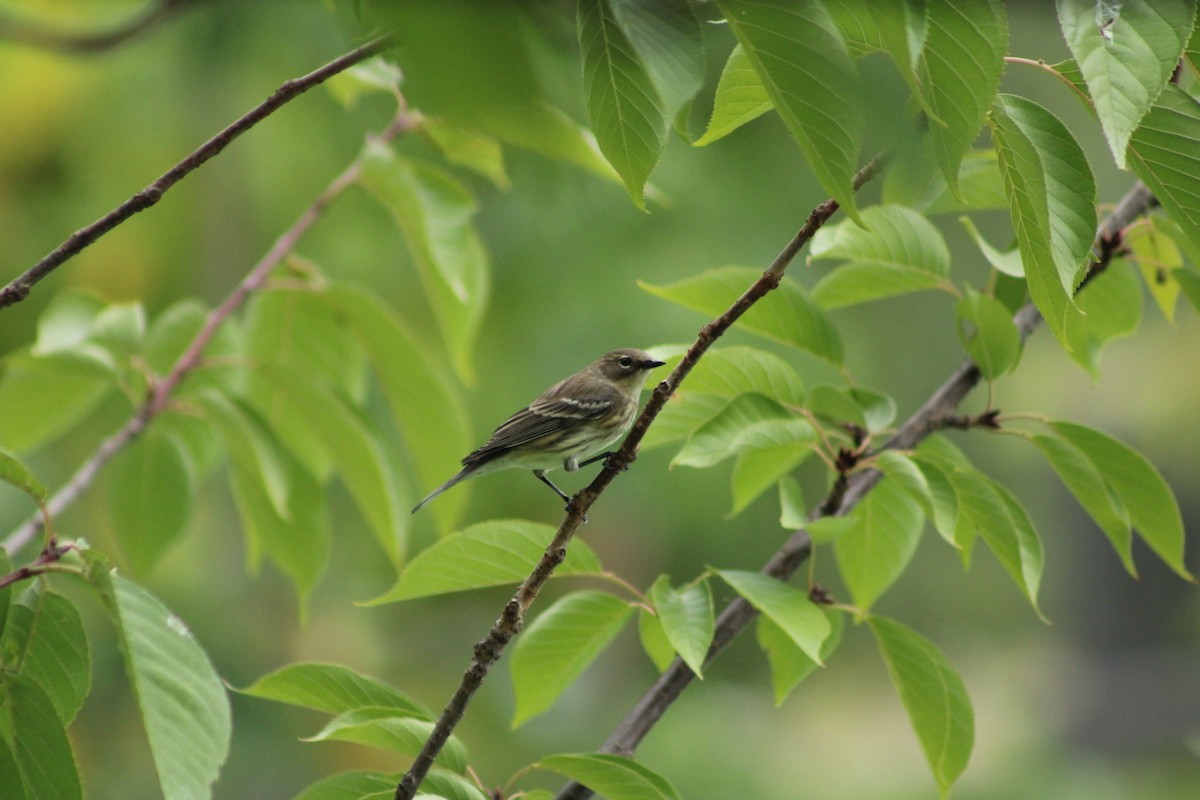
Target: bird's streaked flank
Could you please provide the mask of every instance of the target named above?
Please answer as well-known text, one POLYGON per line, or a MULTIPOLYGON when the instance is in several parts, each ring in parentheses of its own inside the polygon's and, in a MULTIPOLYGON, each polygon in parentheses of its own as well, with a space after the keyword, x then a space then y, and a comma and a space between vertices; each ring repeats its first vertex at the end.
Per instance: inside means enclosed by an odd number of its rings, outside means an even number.
POLYGON ((636 415, 640 394, 650 370, 665 363, 638 349, 618 349, 604 355, 579 372, 552 386, 527 407, 517 412, 495 430, 487 442, 462 460, 463 468, 414 507, 414 514, 429 501, 465 479, 507 468, 529 468, 536 477, 569 503, 570 498, 546 477, 545 472, 560 467, 570 472, 607 457, 607 449, 627 433, 636 415))

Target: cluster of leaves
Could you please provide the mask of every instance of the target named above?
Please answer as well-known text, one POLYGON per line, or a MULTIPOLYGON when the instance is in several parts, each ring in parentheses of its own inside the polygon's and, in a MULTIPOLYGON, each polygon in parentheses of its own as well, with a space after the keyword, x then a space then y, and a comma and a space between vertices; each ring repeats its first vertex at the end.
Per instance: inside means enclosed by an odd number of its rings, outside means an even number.
MULTIPOLYGON (((294 582, 302 604, 328 559, 327 489, 335 475, 345 486, 378 544, 401 573, 379 603, 519 582, 538 560, 553 530, 528 521, 488 521, 454 533, 407 561, 407 473, 426 487, 443 478, 472 443, 460 398, 491 280, 486 250, 471 221, 478 200, 455 166, 507 186, 502 144, 524 147, 622 182, 637 206, 673 127, 687 139, 691 104, 706 82, 701 14, 720 14, 733 46, 716 85, 708 128, 691 144, 707 146, 772 110, 782 120, 819 182, 851 217, 815 237, 810 257, 837 263, 809 290, 790 278, 743 316, 741 328, 784 347, 787 356, 749 346, 712 349, 652 426, 644 446, 679 446, 672 463, 700 469, 732 460, 732 515, 774 489, 784 529, 807 528, 817 546, 829 544, 854 605, 823 609, 799 589, 756 572, 715 568, 680 586, 662 574, 642 593, 607 571, 586 544, 575 542, 557 575, 595 576, 619 588, 569 592, 531 622, 511 654, 518 724, 546 710, 636 615, 644 650, 661 670, 677 659, 702 675, 714 636, 714 580, 760 611, 757 632, 779 702, 837 650, 848 613, 871 629, 943 794, 964 770, 973 742, 972 710, 961 677, 935 645, 900 622, 870 613, 875 602, 904 573, 927 523, 968 563, 980 538, 1036 610, 1043 563, 1041 540, 1017 498, 936 435, 911 451, 881 449, 897 414, 892 398, 851 381, 835 317, 837 309, 923 290, 951 296, 964 349, 989 382, 1017 369, 1023 342, 1012 316, 1030 298, 1073 359, 1094 372, 1103 344, 1137 329, 1144 281, 1168 317, 1182 294, 1200 309, 1200 110, 1195 73, 1171 81, 1180 60, 1195 65, 1200 45, 1192 0, 1161 0, 1144 16, 1127 3, 1114 20, 1098 20, 1092 2, 1060 0, 1058 17, 1075 60, 1052 68, 1094 112, 1118 166, 1128 166, 1155 193, 1164 210, 1110 244, 1120 252, 1098 273, 1089 272, 1097 220, 1095 180, 1081 146, 1054 113, 1030 100, 998 91, 1008 45, 1004 5, 994 0, 961 3, 859 2, 579 0, 577 30, 592 136, 529 88, 530 61, 520 61, 490 97, 435 85, 440 63, 469 51, 462 83, 523 51, 524 31, 503 11, 447 9, 406 20, 406 95, 398 95, 399 72, 382 61, 358 69, 331 84, 346 103, 367 91, 396 92, 402 118, 442 159, 371 140, 356 162, 357 181, 382 203, 400 228, 437 329, 436 346, 363 288, 331 281, 298 259, 236 317, 185 299, 149 320, 138 304, 107 305, 92 296, 62 293, 47 307, 32 346, 7 356, 0 388, 0 442, 24 456, 69 433, 117 401, 136 414, 153 388, 182 366, 190 373, 144 434, 117 455, 107 478, 113 527, 126 563, 143 574, 179 539, 200 481, 224 466, 245 532, 251 568, 268 559, 294 582), (858 207, 852 183, 872 121, 859 65, 875 52, 887 55, 910 90, 914 117, 895 140, 882 205, 858 207), (954 277, 948 246, 931 216, 1007 209, 1016 245, 998 250, 962 219, 993 272, 978 288, 954 277), (808 510, 794 473, 813 456, 826 464, 821 494, 855 470, 878 469, 885 478, 848 516, 833 518, 808 510), (809 386, 796 352, 822 361, 843 379, 809 386), (198 369, 184 361, 190 345, 210 323, 220 326, 198 369), (367 401, 373 385, 387 399, 389 418, 371 417, 367 401), (983 128, 991 133, 992 149, 972 149, 983 128)), ((166 797, 205 795, 228 748, 230 723, 225 693, 204 652, 162 604, 86 549, 57 565, 92 589, 112 615, 166 797)), ((5 797, 81 796, 64 730, 87 693, 89 662, 75 606, 41 583, 13 598, 0 589, 1 786, 5 797)), ((1185 579, 1182 522, 1172 491, 1146 459, 1106 434, 1068 421, 1049 421, 1042 432, 1024 432, 1095 521, 1131 574, 1133 533, 1185 579)), ((333 715, 312 741, 344 740, 412 756, 433 728, 429 713, 398 691, 343 667, 301 663, 281 668, 243 691, 333 715)), ((667 781, 629 758, 561 753, 537 762, 615 799, 677 796, 667 781)), ((670 285, 644 285, 658 297, 708 315, 720 314, 762 271, 726 265, 670 285)), ((466 746, 451 737, 423 792, 451 800, 485 796, 465 775, 466 746)), ((356 771, 322 780, 301 798, 390 797, 396 776, 356 771)), ((461 492, 432 509, 443 531, 452 530, 464 496, 461 492)), ((15 460, 4 478, 28 489, 36 485, 15 460)), ((679 358, 683 348, 661 347, 663 359, 679 358)))

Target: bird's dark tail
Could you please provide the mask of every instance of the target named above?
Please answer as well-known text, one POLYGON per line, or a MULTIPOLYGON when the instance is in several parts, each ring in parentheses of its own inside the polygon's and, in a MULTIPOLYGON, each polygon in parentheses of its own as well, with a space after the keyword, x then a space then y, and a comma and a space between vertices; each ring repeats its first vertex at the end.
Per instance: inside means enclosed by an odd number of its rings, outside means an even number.
POLYGON ((476 470, 477 466, 469 466, 464 468, 437 488, 423 499, 412 509, 411 513, 415 514, 424 506, 436 497, 463 480, 471 476, 476 470))

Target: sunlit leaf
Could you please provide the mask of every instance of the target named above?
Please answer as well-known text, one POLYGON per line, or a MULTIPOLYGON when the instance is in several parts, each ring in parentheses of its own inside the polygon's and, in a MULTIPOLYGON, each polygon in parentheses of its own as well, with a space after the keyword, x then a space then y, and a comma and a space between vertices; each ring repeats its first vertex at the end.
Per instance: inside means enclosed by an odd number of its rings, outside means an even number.
MULTIPOLYGON (((364 707, 344 712, 333 718, 318 733, 304 739, 311 742, 332 741, 345 741, 407 755, 417 755, 433 730, 435 723, 399 713, 393 708, 364 707)), ((456 772, 462 772, 466 769, 468 758, 466 748, 458 738, 451 735, 445 742, 434 763, 456 772)))
POLYGON ((959 339, 986 379, 992 380, 1014 368, 1021 351, 1021 339, 1008 310, 1000 301, 969 289, 966 295, 956 306, 956 317, 959 339))
POLYGON ((652 585, 649 596, 668 640, 674 650, 698 677, 702 677, 702 670, 714 633, 713 601, 710 587, 706 580, 677 589, 670 586, 669 580, 663 575, 652 585))
POLYGON ((502 148, 497 140, 486 134, 459 125, 449 121, 434 118, 425 120, 420 129, 438 148, 449 163, 465 167, 488 179, 499 188, 508 189, 511 183, 506 172, 502 148))
MULTIPOLYGON (((771 668, 772 681, 776 706, 781 705, 787 696, 820 665, 808 656, 794 642, 788 634, 768 617, 760 616, 756 623, 756 635, 758 643, 765 653, 771 668)), ((842 613, 832 610, 823 611, 830 624, 831 632, 821 645, 820 652, 822 661, 827 661, 840 643, 844 626, 842 613)))
POLYGON ((63 724, 69 724, 82 704, 90 687, 90 654, 82 620, 78 610, 68 598, 51 590, 34 588, 24 592, 10 608, 1 646, 4 666, 11 673, 24 675, 35 681, 45 692, 63 724))
POLYGON ((260 678, 253 684, 237 691, 246 695, 335 714, 365 707, 383 707, 402 710, 409 716, 430 719, 429 713, 403 694, 381 681, 358 673, 342 665, 310 662, 290 664, 260 678))
POLYGON ((815 3, 799 4, 785 0, 754 2, 747 0, 718 0, 730 28, 758 74, 772 102, 823 187, 854 218, 858 218, 851 181, 856 171, 865 128, 863 109, 857 104, 862 92, 857 69, 836 26, 823 7, 815 3))
MULTIPOLYGON (((492 520, 471 526, 460 532, 442 539, 417 555, 404 569, 394 588, 367 604, 372 605, 492 586, 518 584, 527 577, 544 552, 555 532, 552 526, 520 520, 492 520)), ((575 539, 568 549, 566 558, 555 572, 556 576, 596 574, 603 570, 594 552, 581 540, 575 539)))
POLYGON ((950 789, 966 767, 974 745, 974 718, 972 706, 961 677, 952 664, 930 641, 895 620, 871 615, 868 622, 938 785, 942 798, 947 797, 950 789))
POLYGON ((598 754, 562 754, 545 757, 536 762, 538 766, 565 775, 609 800, 679 800, 679 796, 671 785, 665 779, 643 765, 628 757, 596 753, 598 754))
POLYGON ((0 416, 0 444, 14 452, 29 452, 46 444, 72 429, 95 409, 106 395, 115 390, 114 376, 87 356, 79 353, 62 352, 43 357, 35 357, 27 352, 19 352, 5 357, 3 377, 0 381, 0 407, 5 410, 0 416))
POLYGON ((923 516, 918 502, 894 481, 883 481, 849 515, 852 524, 836 539, 834 550, 839 570, 849 589, 857 607, 865 611, 871 607, 877 598, 900 577, 915 552, 922 528, 923 516))
POLYGON ((964 216, 958 219, 989 264, 1000 273, 1017 278, 1024 278, 1024 268, 1019 250, 1015 245, 1007 251, 1002 251, 992 246, 976 228, 971 218, 964 216))
POLYGON ((144 573, 152 569, 181 535, 190 517, 195 475, 186 453, 175 439, 153 428, 115 457, 109 469, 108 504, 117 540, 126 559, 136 573, 144 573))
POLYGON ((704 51, 700 23, 686 0, 608 0, 618 22, 647 72, 661 100, 665 118, 672 118, 701 89, 705 76, 704 51))
POLYGON ((558 697, 596 658, 622 629, 635 609, 629 603, 608 593, 596 591, 580 591, 566 595, 542 612, 524 630, 514 646, 510 663, 516 700, 513 727, 517 726, 548 709, 558 697))
POLYGON ((1111 150, 1119 167, 1125 168, 1126 147, 1132 134, 1172 75, 1186 44, 1195 14, 1195 0, 1149 0, 1097 6, 1096 0, 1057 0, 1058 16, 1066 41, 1079 66, 1111 150))
POLYGON ((660 619, 645 609, 640 609, 638 616, 639 639, 646 653, 660 673, 666 670, 676 657, 676 651, 667 637, 665 630, 660 619))
POLYGON ((1071 357, 1095 377, 1099 377, 1098 362, 1103 348, 1111 341, 1131 335, 1139 326, 1142 316, 1143 290, 1131 264, 1123 259, 1114 259, 1103 272, 1092 277, 1077 295, 1076 304, 1085 316, 1067 329, 1072 346, 1071 357))
POLYGON ((759 611, 782 629, 797 647, 817 663, 822 663, 821 647, 832 631, 829 621, 819 607, 810 600, 806 593, 782 581, 761 573, 742 571, 722 570, 717 572, 733 589, 759 611))
POLYGON ((807 445, 816 439, 816 434, 809 421, 794 416, 773 401, 758 394, 746 394, 735 400, 714 418, 696 431, 672 461, 672 466, 710 467, 729 457, 757 449, 781 447, 804 451, 807 445))
MULTIPOLYGON (((14 796, 35 799, 75 800, 82 797, 82 790, 71 747, 63 723, 55 712, 55 706, 42 688, 31 677, 7 673, 0 676, 0 723, 8 746, 0 760, 0 786, 24 785, 23 793, 14 796), (14 765, 20 774, 19 782, 12 773, 14 765)), ((174 800, 174 796, 168 795, 168 800, 174 800)))
POLYGON ((742 47, 738 45, 731 52, 724 67, 717 85, 712 113, 705 133, 693 143, 697 147, 711 144, 772 109, 772 103, 762 82, 742 47))
POLYGON ((1162 91, 1151 110, 1142 120, 1129 142, 1128 162, 1130 167, 1146 184, 1169 215, 1189 239, 1193 248, 1200 248, 1200 149, 1194 145, 1200 138, 1200 103, 1177 86, 1169 84, 1162 91))
POLYGON ((1168 321, 1173 321, 1178 298, 1181 290, 1179 284, 1170 278, 1170 272, 1183 266, 1183 259, 1179 248, 1171 238, 1159 228, 1155 219, 1151 218, 1144 224, 1131 227, 1123 240, 1132 252, 1132 258, 1137 264, 1146 285, 1160 310, 1168 321))

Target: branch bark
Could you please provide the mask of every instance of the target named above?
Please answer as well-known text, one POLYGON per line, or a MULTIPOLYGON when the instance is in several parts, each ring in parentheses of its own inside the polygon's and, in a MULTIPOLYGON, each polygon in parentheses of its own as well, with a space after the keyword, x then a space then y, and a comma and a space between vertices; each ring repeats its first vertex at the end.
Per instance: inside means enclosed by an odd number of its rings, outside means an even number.
MULTIPOLYGON (((601 753, 632 755, 636 748, 670 706, 692 682, 696 675, 677 657, 647 690, 601 747, 601 753)), ((909 417, 880 449, 911 449, 939 428, 941 421, 952 415, 965 397, 981 380, 981 373, 972 360, 966 359, 913 415, 909 417)), ((1107 268, 1117 248, 1122 231, 1156 204, 1156 200, 1140 180, 1131 188, 1099 227, 1094 247, 1097 258, 1088 271, 1089 278, 1107 268)), ((874 468, 854 473, 809 517, 810 521, 825 516, 843 516, 851 512, 884 476, 874 468)), ((758 615, 757 610, 741 597, 736 597, 717 616, 714 639, 705 660, 706 666, 758 615)), ((811 539, 802 528, 793 533, 762 569, 762 573, 785 580, 811 555, 811 539)), ((1043 319, 1033 303, 1026 303, 1013 317, 1023 343, 1043 319)), ((585 786, 571 781, 560 791, 554 800, 585 800, 594 793, 585 786)))
MULTIPOLYGON (((704 326, 680 362, 666 379, 659 383, 619 449, 604 462, 605 466, 589 485, 575 495, 569 504, 567 515, 531 573, 520 586, 484 639, 475 645, 473 660, 410 769, 402 777, 395 791, 395 800, 411 800, 446 741, 461 719, 473 694, 482 684, 490 668, 500 657, 505 647, 523 626, 524 616, 545 583, 565 557, 566 548, 591 507, 611 482, 635 460, 639 444, 650 426, 677 388, 708 349, 753 305, 778 286, 786 269, 799 251, 840 207, 830 198, 814 208, 802 227, 759 278, 721 315, 704 326)), ((882 167, 882 157, 876 157, 861 169, 853 181, 856 190, 876 175, 882 167)), ((800 557, 798 552, 784 561, 800 557)))
POLYGON ((286 81, 271 96, 214 136, 146 187, 94 222, 70 235, 66 240, 18 277, 0 290, 0 310, 25 299, 34 285, 71 258, 135 214, 157 204, 165 192, 185 176, 219 153, 235 139, 294 98, 347 68, 378 53, 394 44, 395 34, 389 33, 372 40, 304 76, 286 81))

